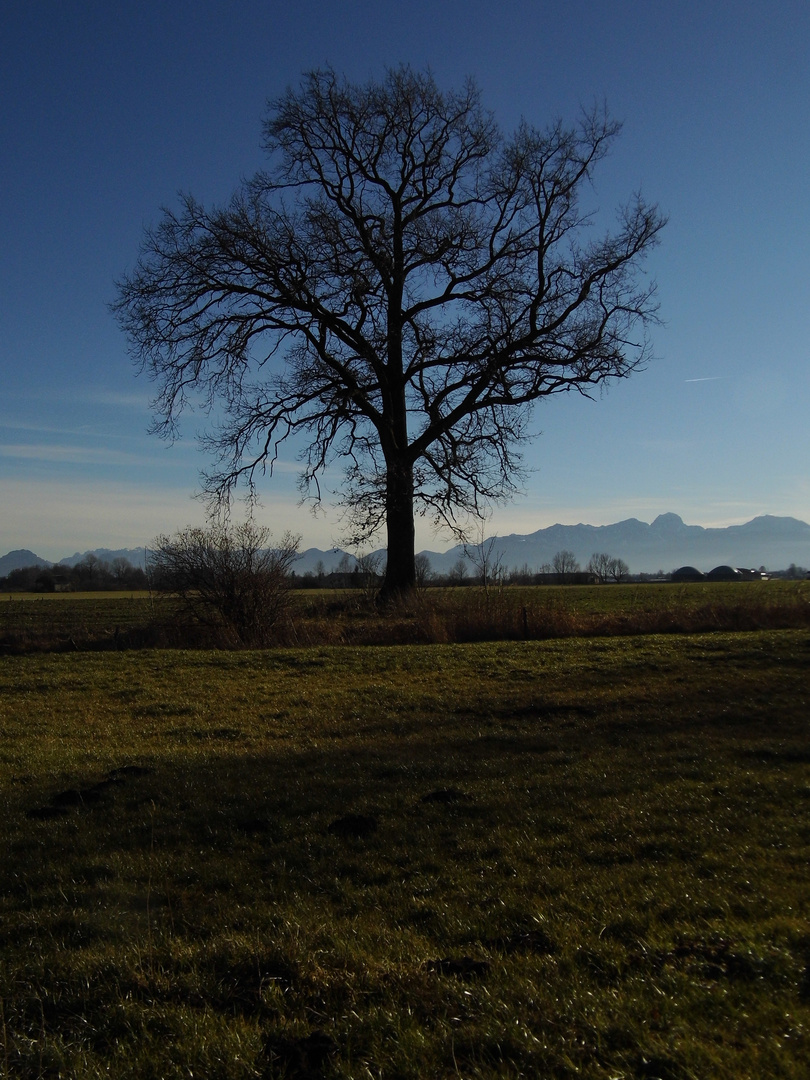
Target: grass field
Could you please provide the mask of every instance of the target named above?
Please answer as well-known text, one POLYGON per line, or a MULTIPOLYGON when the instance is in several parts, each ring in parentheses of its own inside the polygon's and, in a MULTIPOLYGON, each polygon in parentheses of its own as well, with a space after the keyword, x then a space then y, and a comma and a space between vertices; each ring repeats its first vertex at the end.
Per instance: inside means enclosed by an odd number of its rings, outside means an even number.
MULTIPOLYGON (((277 629, 278 644, 303 646, 466 642, 489 640, 543 640, 558 637, 736 630, 810 628, 810 581, 773 581, 754 583, 720 583, 598 586, 429 589, 401 606, 380 611, 372 598, 361 591, 293 591, 289 610, 277 629)), ((142 593, 59 593, 39 596, 0 593, 0 655, 37 651, 192 646, 216 646, 216 632, 182 624, 175 601, 142 593)))
POLYGON ((415 646, 276 649, 264 652, 154 651, 41 653, 0 658, 0 788, 3 814, 0 882, 0 1075, 40 1078, 458 1077, 713 1078, 805 1078, 810 1051, 810 634, 804 629, 415 646))

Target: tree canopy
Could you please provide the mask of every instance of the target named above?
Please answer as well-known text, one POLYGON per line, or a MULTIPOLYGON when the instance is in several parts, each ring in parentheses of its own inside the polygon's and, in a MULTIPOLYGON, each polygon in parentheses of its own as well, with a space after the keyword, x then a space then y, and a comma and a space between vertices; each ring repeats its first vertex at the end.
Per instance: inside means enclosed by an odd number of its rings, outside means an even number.
POLYGON ((643 258, 656 242, 665 219, 638 194, 620 209, 614 230, 600 236, 581 196, 620 130, 604 108, 593 108, 572 125, 556 122, 541 130, 524 121, 510 136, 503 134, 471 81, 459 91, 441 92, 431 75, 402 66, 365 85, 351 84, 329 69, 313 71, 269 106, 263 135, 271 167, 242 182, 228 203, 208 210, 188 194, 147 231, 137 266, 118 286, 116 312, 139 364, 157 382, 155 429, 172 438, 184 409, 192 400, 216 411, 202 443, 217 464, 204 478, 211 499, 227 501, 242 481, 253 495, 257 476, 273 467, 285 438, 303 435, 302 491, 320 498, 319 477, 338 458, 347 464, 343 501, 356 543, 387 526, 386 593, 408 590, 415 582, 414 513, 456 528, 489 501, 515 492, 532 405, 543 397, 572 390, 587 393, 608 380, 626 377, 649 358, 648 326, 656 319, 655 289, 641 272, 643 258))

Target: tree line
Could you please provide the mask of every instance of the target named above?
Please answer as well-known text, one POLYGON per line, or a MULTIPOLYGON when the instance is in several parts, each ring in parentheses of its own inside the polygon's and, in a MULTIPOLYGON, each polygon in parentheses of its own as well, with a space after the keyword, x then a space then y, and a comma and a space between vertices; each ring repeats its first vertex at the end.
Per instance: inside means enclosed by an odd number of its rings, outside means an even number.
POLYGON ((92 554, 88 554, 72 567, 65 564, 57 564, 50 566, 34 565, 13 570, 0 580, 0 591, 51 593, 59 591, 93 591, 142 590, 148 588, 148 579, 144 570, 131 564, 126 558, 117 557, 110 561, 104 560, 92 554))
MULTIPOLYGON (((264 542, 272 553, 270 532, 260 529, 261 536, 245 536, 243 526, 238 537, 226 530, 189 529, 173 537, 156 537, 146 571, 119 557, 108 562, 90 553, 73 567, 61 563, 50 566, 34 565, 16 569, 0 579, 0 590, 11 592, 103 591, 152 589, 158 592, 176 591, 182 568, 186 579, 182 591, 207 590, 212 579, 235 578, 267 569, 266 563, 259 561, 259 545, 264 542)), ((532 569, 527 565, 506 569, 492 539, 465 547, 465 554, 445 573, 434 572, 425 553, 415 556, 415 581, 417 588, 468 585, 532 585, 552 583, 571 584, 588 580, 602 583, 629 581, 631 573, 625 560, 602 553, 594 553, 584 569, 571 551, 558 551, 550 561, 532 569)), ((386 566, 385 554, 377 552, 352 556, 344 553, 335 570, 327 572, 323 562, 302 574, 295 574, 296 537, 282 537, 283 571, 291 588, 373 588, 382 582, 386 566)), ((278 567, 274 564, 274 576, 278 578, 278 567)))
MULTIPOLYGON (((591 583, 605 584, 627 582, 632 578, 628 564, 620 558, 604 553, 594 553, 584 569, 572 551, 562 550, 556 553, 550 561, 532 569, 526 562, 522 567, 506 568, 493 538, 478 544, 465 546, 464 557, 458 559, 448 571, 441 573, 434 571, 426 554, 421 552, 415 556, 415 579, 417 588, 468 585, 523 585, 591 583)), ((344 553, 335 569, 328 573, 322 561, 312 570, 293 576, 292 586, 296 588, 316 588, 331 587, 366 588, 376 580, 381 584, 385 568, 385 557, 382 552, 354 557, 344 553)))

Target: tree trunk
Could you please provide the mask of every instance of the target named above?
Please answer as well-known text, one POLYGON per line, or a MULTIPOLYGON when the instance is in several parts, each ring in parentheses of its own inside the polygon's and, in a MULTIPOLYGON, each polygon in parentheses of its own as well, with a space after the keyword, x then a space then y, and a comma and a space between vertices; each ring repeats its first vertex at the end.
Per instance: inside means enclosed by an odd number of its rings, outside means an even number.
POLYGON ((387 565, 380 599, 387 601, 412 591, 416 585, 413 479, 413 469, 411 464, 406 462, 396 462, 388 464, 386 503, 387 531, 387 565))

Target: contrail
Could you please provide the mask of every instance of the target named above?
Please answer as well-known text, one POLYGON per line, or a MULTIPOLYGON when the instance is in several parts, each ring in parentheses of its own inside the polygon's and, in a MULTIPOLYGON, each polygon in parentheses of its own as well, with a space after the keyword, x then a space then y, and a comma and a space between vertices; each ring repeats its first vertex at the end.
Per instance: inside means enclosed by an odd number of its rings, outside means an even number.
POLYGON ((715 381, 726 378, 728 377, 719 376, 717 377, 709 377, 695 378, 684 380, 688 383, 707 381, 715 381))

